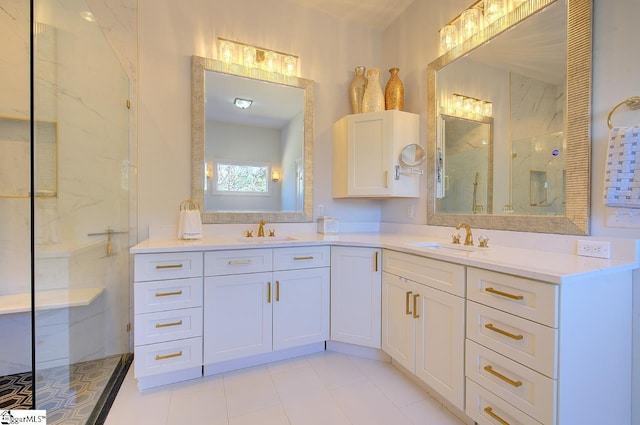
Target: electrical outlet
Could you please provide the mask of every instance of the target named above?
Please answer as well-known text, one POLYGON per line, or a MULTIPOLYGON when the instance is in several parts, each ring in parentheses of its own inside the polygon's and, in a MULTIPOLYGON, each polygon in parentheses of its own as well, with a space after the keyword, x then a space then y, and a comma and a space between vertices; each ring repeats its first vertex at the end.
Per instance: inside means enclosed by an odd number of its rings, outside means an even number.
POLYGON ((414 219, 415 217, 414 206, 408 206, 407 209, 407 218, 410 219, 414 219))
POLYGON ((610 242, 599 241, 577 240, 577 255, 609 259, 611 255, 610 248, 610 242))

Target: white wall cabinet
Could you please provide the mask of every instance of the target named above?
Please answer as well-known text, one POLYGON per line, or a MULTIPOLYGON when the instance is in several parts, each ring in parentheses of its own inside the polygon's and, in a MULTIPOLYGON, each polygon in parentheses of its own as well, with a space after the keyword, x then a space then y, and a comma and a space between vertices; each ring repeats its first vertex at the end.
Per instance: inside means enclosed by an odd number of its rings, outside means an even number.
POLYGON ((381 349, 381 279, 382 275, 381 258, 381 250, 377 248, 333 246, 331 250, 331 340, 346 343, 381 349))
POLYGON ((204 354, 205 374, 215 373, 220 369, 206 366, 326 341, 329 337, 329 300, 330 288, 329 247, 295 247, 297 248, 263 249, 206 252, 205 260, 204 302, 206 307, 204 315, 204 354))
POLYGON ((418 175, 396 174, 396 166, 399 172, 407 172, 408 168, 400 162, 400 152, 406 145, 419 143, 419 115, 395 110, 347 115, 333 125, 333 198, 356 197, 419 197, 419 182, 418 175))
POLYGON ((464 292, 465 276, 464 266, 392 251, 383 250, 383 263, 385 268, 382 279, 383 294, 382 323, 382 349, 396 361, 418 377, 460 410, 464 410, 464 363, 465 309, 464 298, 454 294, 464 292))

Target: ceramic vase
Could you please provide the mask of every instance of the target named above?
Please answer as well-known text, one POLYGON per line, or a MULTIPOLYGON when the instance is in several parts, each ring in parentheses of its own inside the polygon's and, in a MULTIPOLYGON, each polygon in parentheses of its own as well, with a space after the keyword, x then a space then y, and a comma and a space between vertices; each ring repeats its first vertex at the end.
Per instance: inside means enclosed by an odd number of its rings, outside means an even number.
POLYGON ((365 75, 365 66, 357 66, 354 71, 354 76, 351 82, 349 92, 351 105, 353 114, 357 114, 362 113, 362 103, 364 95, 365 90, 367 85, 367 79, 365 75))
POLYGON ((385 110, 397 110, 402 111, 404 107, 404 86, 398 75, 399 68, 392 68, 389 70, 390 76, 385 89, 385 110))
POLYGON ((380 69, 372 68, 366 71, 367 79, 367 86, 364 93, 362 104, 362 111, 363 113, 384 111, 385 106, 384 95, 379 82, 380 69))

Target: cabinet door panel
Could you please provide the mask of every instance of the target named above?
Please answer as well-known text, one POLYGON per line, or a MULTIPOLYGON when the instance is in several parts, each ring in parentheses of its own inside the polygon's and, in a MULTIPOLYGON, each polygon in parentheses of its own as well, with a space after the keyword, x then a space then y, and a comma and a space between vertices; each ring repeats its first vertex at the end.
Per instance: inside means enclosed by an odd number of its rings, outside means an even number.
POLYGON ((271 280, 271 273, 261 273, 212 277, 205 278, 204 303, 206 307, 204 313, 204 363, 211 363, 239 358, 252 355, 270 352, 272 347, 272 314, 273 286, 271 280))
POLYGON ((415 372, 415 325, 416 321, 413 317, 412 303, 414 288, 414 283, 402 278, 383 272, 382 281, 383 292, 382 297, 382 349, 398 362, 411 372, 415 372))
POLYGON ((337 247, 331 247, 331 340, 381 349, 381 281, 380 250, 371 248, 337 247))
POLYGON ((354 120, 348 128, 349 136, 349 154, 352 158, 353 164, 348 180, 351 193, 355 195, 369 195, 374 194, 379 195, 386 194, 389 190, 389 171, 386 166, 390 153, 385 141, 390 139, 389 128, 385 126, 384 116, 376 115, 354 120))
POLYGON ((329 287, 330 269, 326 267, 303 270, 295 270, 274 272, 273 277, 274 284, 273 301, 273 350, 280 350, 327 340, 329 336, 329 287))
POLYGON ((417 303, 417 312, 418 316, 416 334, 416 375, 458 408, 464 411, 464 299, 420 284, 416 284, 417 303))

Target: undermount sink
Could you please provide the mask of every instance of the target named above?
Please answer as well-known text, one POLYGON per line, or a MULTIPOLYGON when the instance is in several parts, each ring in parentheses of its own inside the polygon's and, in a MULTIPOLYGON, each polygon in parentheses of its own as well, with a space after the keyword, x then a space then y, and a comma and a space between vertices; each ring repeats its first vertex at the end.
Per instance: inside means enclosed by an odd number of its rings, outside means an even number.
POLYGON ((456 244, 430 241, 424 242, 412 242, 406 244, 414 247, 430 249, 439 250, 445 250, 460 251, 473 252, 484 251, 490 248, 483 248, 471 245, 456 244))
POLYGON ((264 243, 295 241, 296 239, 289 236, 273 236, 257 237, 242 237, 237 240, 241 242, 254 243, 264 243))

